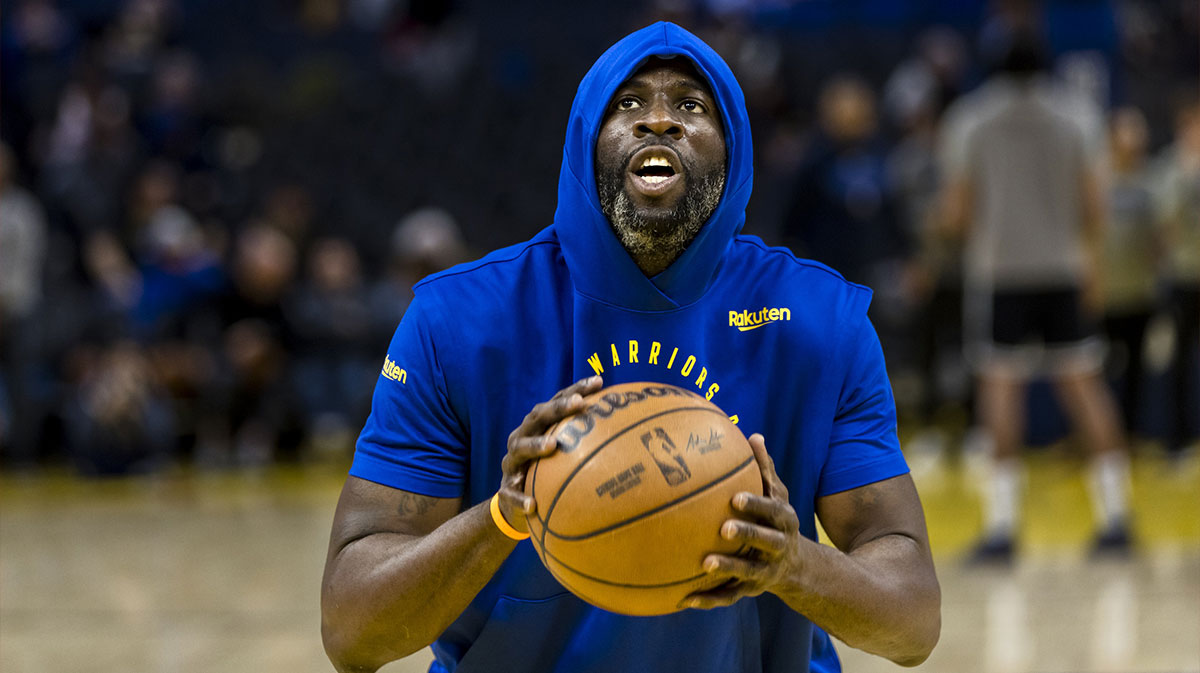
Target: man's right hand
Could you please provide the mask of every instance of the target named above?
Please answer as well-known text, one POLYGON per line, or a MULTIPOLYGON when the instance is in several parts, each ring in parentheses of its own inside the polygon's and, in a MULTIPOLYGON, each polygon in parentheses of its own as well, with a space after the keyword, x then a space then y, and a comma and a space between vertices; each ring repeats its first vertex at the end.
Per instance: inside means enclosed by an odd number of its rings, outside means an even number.
POLYGON ((584 408, 583 398, 603 388, 603 378, 597 375, 579 381, 561 390, 550 399, 533 407, 521 423, 509 436, 507 454, 501 463, 502 473, 499 503, 501 512, 510 526, 523 533, 528 531, 526 517, 536 512, 536 501, 524 492, 526 473, 531 462, 554 452, 557 448, 556 439, 545 434, 553 425, 584 408))

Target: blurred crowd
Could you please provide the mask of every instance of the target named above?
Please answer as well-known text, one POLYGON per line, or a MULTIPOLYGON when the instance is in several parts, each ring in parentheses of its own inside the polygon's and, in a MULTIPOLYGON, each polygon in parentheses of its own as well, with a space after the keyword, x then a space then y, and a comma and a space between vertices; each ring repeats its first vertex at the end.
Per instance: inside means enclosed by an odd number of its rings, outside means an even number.
POLYGON ((1011 0, 960 2, 680 0, 573 7, 439 0, 279 0, 257 3, 174 0, 12 0, 0 30, 0 465, 10 470, 64 462, 89 475, 149 471, 180 464, 248 467, 347 454, 365 415, 386 346, 419 278, 492 248, 520 241, 551 222, 563 132, 573 90, 592 60, 617 37, 653 19, 670 18, 700 34, 729 61, 746 92, 756 141, 758 175, 746 230, 823 262, 877 291, 871 314, 885 344, 904 424, 915 429, 970 425, 972 374, 962 354, 962 251, 942 230, 942 119, 956 101, 985 81, 1007 28, 1036 23, 1050 45, 1054 84, 1073 102, 1103 179, 1108 228, 1103 314, 1110 341, 1109 373, 1129 426, 1177 449, 1195 438, 1200 271, 1200 1, 1011 0), (1159 383, 1177 411, 1158 425, 1144 419, 1145 385, 1158 371, 1178 374, 1159 383))

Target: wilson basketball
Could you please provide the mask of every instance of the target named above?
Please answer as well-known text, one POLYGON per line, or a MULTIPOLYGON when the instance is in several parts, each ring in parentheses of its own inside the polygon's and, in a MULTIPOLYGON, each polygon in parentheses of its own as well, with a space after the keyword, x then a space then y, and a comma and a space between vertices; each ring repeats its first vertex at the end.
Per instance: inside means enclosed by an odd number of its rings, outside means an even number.
POLYGON ((560 583, 584 600, 607 610, 628 615, 659 615, 677 611, 680 599, 693 592, 710 588, 715 584, 701 567, 707 553, 735 553, 740 545, 719 537, 720 524, 735 515, 730 501, 737 492, 762 493, 761 474, 745 436, 716 405, 689 391, 660 383, 630 383, 608 387, 586 398, 585 410, 560 422, 548 432, 558 439, 558 451, 530 466, 525 489, 538 503, 538 511, 528 519, 532 541, 544 565, 560 583))

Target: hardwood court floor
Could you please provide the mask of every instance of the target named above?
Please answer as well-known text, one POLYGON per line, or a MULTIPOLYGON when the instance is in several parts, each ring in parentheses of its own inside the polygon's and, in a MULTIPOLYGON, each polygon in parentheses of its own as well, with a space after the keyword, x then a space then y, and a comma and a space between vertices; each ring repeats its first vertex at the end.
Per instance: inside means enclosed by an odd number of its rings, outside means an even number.
MULTIPOLYGON (((262 475, 202 474, 89 482, 58 474, 35 477, 0 477, 0 671, 7 673, 312 673, 332 671, 318 642, 318 589, 328 530, 344 466, 278 469, 262 475)), ((1149 455, 1135 461, 1134 486, 1139 551, 1132 562, 1088 562, 1084 552, 1092 523, 1078 461, 1051 453, 1030 459, 1021 559, 1009 570, 964 569, 958 560, 978 530, 978 503, 970 485, 972 470, 914 458, 912 462, 926 508, 944 596, 942 640, 929 661, 917 670, 938 673, 1200 673, 1200 461, 1169 462, 1149 455)), ((880 673, 902 669, 840 645, 846 673, 880 673)), ((430 658, 427 650, 383 669, 391 673, 423 672, 430 658)))

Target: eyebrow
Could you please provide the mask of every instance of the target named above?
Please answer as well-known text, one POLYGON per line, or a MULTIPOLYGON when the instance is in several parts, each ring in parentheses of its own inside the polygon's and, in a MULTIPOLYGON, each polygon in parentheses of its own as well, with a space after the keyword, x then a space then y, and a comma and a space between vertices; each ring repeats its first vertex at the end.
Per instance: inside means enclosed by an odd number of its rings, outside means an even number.
MULTIPOLYGON (((681 77, 668 83, 669 87, 675 89, 689 89, 700 92, 711 98, 715 96, 709 89, 709 88, 694 78, 681 77)), ((639 76, 635 76, 627 81, 620 89, 643 87, 649 86, 648 82, 639 76)))

